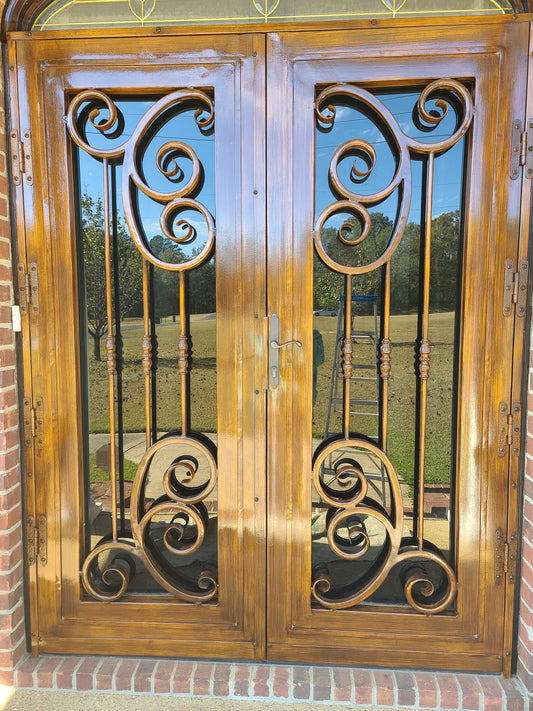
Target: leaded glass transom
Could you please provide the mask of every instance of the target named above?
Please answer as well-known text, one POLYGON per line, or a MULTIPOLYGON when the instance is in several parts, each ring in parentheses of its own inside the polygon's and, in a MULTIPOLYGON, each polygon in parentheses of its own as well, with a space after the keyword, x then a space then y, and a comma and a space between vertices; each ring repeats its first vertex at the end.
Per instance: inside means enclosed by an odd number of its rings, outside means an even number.
POLYGON ((267 23, 362 19, 370 17, 385 18, 423 16, 479 15, 497 15, 515 12, 510 0, 395 0, 337 0, 326 3, 322 0, 205 0, 202 4, 195 0, 55 0, 40 13, 33 26, 33 30, 43 30, 106 27, 145 27, 162 25, 227 24, 267 23))

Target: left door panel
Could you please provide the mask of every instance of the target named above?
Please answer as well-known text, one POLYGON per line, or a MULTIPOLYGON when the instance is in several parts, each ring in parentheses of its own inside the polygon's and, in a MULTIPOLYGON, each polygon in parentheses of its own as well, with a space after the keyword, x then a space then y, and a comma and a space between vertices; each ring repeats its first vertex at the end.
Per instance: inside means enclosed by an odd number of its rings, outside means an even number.
POLYGON ((35 652, 146 653, 166 655, 252 658, 264 655, 264 499, 264 439, 258 435, 265 415, 252 398, 260 349, 262 304, 264 212, 255 196, 263 194, 264 96, 264 38, 230 36, 150 39, 150 52, 139 51, 143 37, 92 41, 45 38, 29 42, 14 34, 9 50, 18 70, 11 97, 21 130, 32 136, 33 180, 23 179, 17 189, 19 240, 25 240, 21 254, 38 268, 40 309, 26 317, 32 364, 24 384, 34 407, 38 398, 40 434, 27 449, 35 464, 27 507, 46 534, 46 557, 38 557, 31 578, 35 652), (254 279, 241 278, 244 266, 254 279))

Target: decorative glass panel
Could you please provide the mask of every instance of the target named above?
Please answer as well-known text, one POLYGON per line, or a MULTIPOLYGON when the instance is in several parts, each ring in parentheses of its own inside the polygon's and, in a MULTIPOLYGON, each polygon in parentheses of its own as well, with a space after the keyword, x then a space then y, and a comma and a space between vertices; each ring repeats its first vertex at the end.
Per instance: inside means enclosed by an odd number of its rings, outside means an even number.
POLYGON ((464 165, 473 105, 468 87, 447 78, 416 88, 373 91, 345 83, 316 90, 316 203, 314 287, 314 389, 313 394, 314 480, 312 528, 314 577, 312 591, 315 605, 331 608, 349 608, 363 601, 411 605, 417 611, 432 615, 452 607, 455 595, 453 503, 455 478, 456 386, 458 371, 464 165))
POLYGON ((83 384, 86 512, 86 556, 81 572, 87 593, 97 599, 114 602, 126 594, 170 594, 190 603, 217 599, 217 451, 215 203, 214 170, 214 97, 200 89, 178 89, 164 96, 114 97, 96 90, 83 91, 71 100, 67 120, 77 167, 79 301, 85 380, 83 384))
POLYGON ((331 20, 348 20, 372 17, 385 18, 417 16, 497 14, 513 13, 514 9, 511 0, 401 0, 338 0, 326 3, 322 0, 208 0, 200 4, 196 0, 55 0, 38 17, 32 29, 37 30, 107 27, 142 27, 171 25, 265 23, 331 20))

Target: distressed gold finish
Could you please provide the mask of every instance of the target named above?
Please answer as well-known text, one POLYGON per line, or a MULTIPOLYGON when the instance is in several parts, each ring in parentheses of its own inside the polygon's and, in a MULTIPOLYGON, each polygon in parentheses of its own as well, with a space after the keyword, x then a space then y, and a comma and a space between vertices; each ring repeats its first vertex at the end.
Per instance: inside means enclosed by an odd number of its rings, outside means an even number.
MULTIPOLYGON (((527 178, 509 179, 512 120, 533 115, 522 99, 527 77, 529 24, 523 16, 413 21, 401 10, 396 20, 290 27, 284 32, 270 20, 260 28, 152 29, 159 0, 141 32, 124 30, 26 34, 43 2, 15 0, 6 10, 10 34, 8 49, 12 127, 30 127, 33 141, 33 189, 23 179, 15 189, 19 262, 39 264, 40 312, 23 316, 24 393, 35 406, 35 393, 42 393, 43 446, 28 451, 27 516, 47 515, 48 563, 28 566, 30 623, 35 653, 119 655, 140 649, 151 655, 347 664, 465 669, 511 673, 505 652, 512 648, 513 587, 507 578, 495 584, 495 531, 501 527, 505 543, 515 529, 520 464, 514 455, 498 457, 498 404, 519 402, 524 318, 503 317, 504 263, 510 257, 516 268, 527 255, 530 203, 527 178), (380 255, 381 289, 379 296, 381 334, 376 349, 381 401, 379 438, 369 442, 341 428, 327 446, 343 448, 329 490, 322 485, 320 457, 338 459, 335 449, 318 451, 312 425, 314 244, 316 153, 316 97, 326 88, 356 86, 374 95, 427 87, 441 76, 468 82, 477 110, 465 139, 461 301, 457 309, 457 381, 452 386, 458 409, 449 461, 455 468, 455 494, 451 507, 455 540, 445 569, 438 550, 417 544, 419 531, 406 535, 403 520, 411 515, 398 492, 395 443, 387 421, 387 391, 394 417, 399 368, 404 365, 395 315, 389 320, 392 254, 380 255), (120 514, 117 540, 99 541, 100 530, 87 535, 84 406, 84 329, 78 268, 76 162, 78 152, 62 119, 70 102, 88 90, 100 112, 85 134, 106 145, 100 129, 116 105, 133 98, 152 106, 175 91, 210 112, 199 91, 217 105, 215 130, 217 449, 201 440, 185 420, 207 404, 195 400, 195 368, 189 324, 173 324, 173 419, 187 427, 159 440, 151 389, 165 387, 160 366, 156 383, 157 343, 149 309, 136 323, 137 411, 146 414, 146 452, 142 420, 136 438, 145 454, 130 496, 131 516, 120 514), (338 594, 336 570, 313 572, 313 552, 318 548, 347 572, 372 566, 377 552, 370 517, 389 546, 370 576, 338 594), (392 494, 381 508, 369 502, 373 483, 363 474, 358 450, 391 482, 392 494), (213 540, 204 523, 206 506, 217 519, 217 567, 211 567, 204 553, 213 540), (317 544, 310 520, 318 507, 330 523, 317 544), (278 346, 269 345, 267 314, 279 314, 278 346), (278 354, 278 387, 268 387, 268 357, 278 354), (151 502, 145 494, 150 469, 164 497, 151 502), (185 455, 157 466, 173 439, 185 455), (181 376, 194 385, 182 412, 181 376), (394 588, 387 587, 384 565, 390 567, 394 588), (159 552, 170 565, 160 566, 159 552)), ((188 224, 177 226, 179 201, 204 201, 200 180, 188 193, 157 198, 155 223, 173 201, 177 209, 168 221, 169 232, 180 239, 208 221, 198 208, 188 224)), ((108 159, 111 177, 124 169, 126 206, 143 187, 125 157, 136 154, 131 137, 113 138, 124 151, 108 159)), ((430 318, 430 392, 439 371, 439 337, 430 318)), ((156 268, 149 244, 143 243, 143 293, 149 295, 156 268)), ((339 194, 328 200, 348 203, 358 219, 381 207, 339 194)), ((401 188, 406 194, 408 162, 429 159, 406 145, 401 188)), ((353 176, 368 171, 372 156, 354 166, 353 176)), ((131 3, 138 15, 148 15, 150 3, 131 3)), ((115 328, 117 363, 120 377, 121 333, 115 328)), ((357 366, 356 355, 345 352, 346 368, 357 366)), ((414 327, 408 341, 421 343, 422 332, 414 327)), ((323 171, 327 183, 330 156, 344 138, 332 147, 323 171)), ((131 210, 129 230, 135 235, 137 214, 131 210)), ((178 146, 189 169, 195 158, 178 146)), ((434 542, 433 528, 426 519, 426 538, 434 542)), ((413 378, 421 382, 419 353, 413 378)), ((165 170, 174 170, 168 158, 158 160, 165 170)), ((340 175, 350 171, 346 156, 340 175)), ((339 237, 351 240, 346 225, 339 237)), ((168 140, 190 141, 169 133, 168 140)))

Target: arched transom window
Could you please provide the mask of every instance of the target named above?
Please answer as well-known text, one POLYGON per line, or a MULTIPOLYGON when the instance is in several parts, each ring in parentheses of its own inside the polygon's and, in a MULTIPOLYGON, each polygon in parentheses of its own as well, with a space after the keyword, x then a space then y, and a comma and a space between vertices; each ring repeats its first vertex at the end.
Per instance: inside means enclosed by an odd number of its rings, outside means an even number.
POLYGON ((101 27, 143 27, 163 25, 266 23, 331 20, 425 16, 468 15, 498 15, 512 13, 517 9, 510 0, 336 0, 326 3, 322 0, 206 0, 200 4, 197 0, 55 0, 39 14, 33 25, 33 30, 44 30, 101 27))

